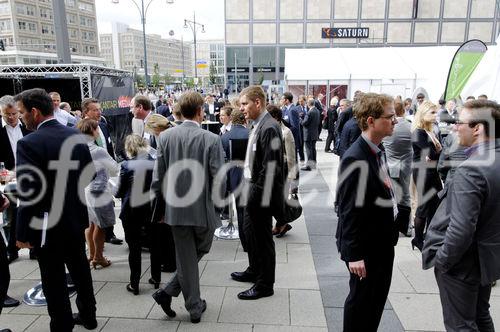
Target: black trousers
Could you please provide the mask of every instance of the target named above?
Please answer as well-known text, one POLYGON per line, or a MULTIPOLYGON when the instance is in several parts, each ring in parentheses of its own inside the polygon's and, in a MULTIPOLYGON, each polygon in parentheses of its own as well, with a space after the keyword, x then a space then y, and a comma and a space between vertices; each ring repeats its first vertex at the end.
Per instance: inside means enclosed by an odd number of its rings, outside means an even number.
POLYGON ((43 291, 47 301, 47 308, 51 319, 50 326, 50 331, 72 331, 74 325, 71 306, 67 287, 66 266, 75 285, 77 293, 76 304, 82 319, 86 321, 95 319, 96 313, 96 302, 94 297, 92 280, 90 270, 85 251, 85 241, 83 233, 80 237, 67 237, 59 239, 55 245, 41 248, 36 248, 40 270, 43 291))
POLYGON ((142 223, 134 218, 122 218, 122 224, 124 229, 125 237, 125 241, 127 242, 129 249, 129 253, 128 257, 130 272, 130 282, 132 287, 138 288, 141 275, 141 268, 142 236, 142 223))
MULTIPOLYGON (((305 160, 304 149, 304 141, 305 140, 301 139, 298 145, 299 146, 298 149, 299 159, 300 161, 304 161, 305 160)), ((303 131, 303 127, 301 124, 299 128, 301 137, 302 139, 304 136, 303 131)))
POLYGON ((326 140, 325 151, 333 150, 333 149, 335 146, 335 138, 334 131, 330 131, 329 129, 327 138, 326 140), (333 148, 331 148, 331 145, 333 141, 333 148))
POLYGON ((307 162, 309 166, 315 166, 316 164, 316 141, 305 141, 305 144, 307 156, 307 162))
POLYGON ((344 307, 344 331, 360 332, 358 331, 368 332, 377 331, 383 312, 391 282, 394 254, 394 248, 387 249, 385 253, 378 253, 369 258, 365 259, 366 278, 361 280, 357 275, 351 274, 349 283, 350 291, 346 299, 344 307))
POLYGON ((256 287, 264 289, 272 289, 275 281, 275 275, 276 259, 275 246, 272 234, 272 217, 270 209, 251 207, 247 206, 245 210, 244 225, 243 230, 247 240, 249 264, 248 272, 257 275, 256 287))
POLYGON ((10 282, 10 276, 9 265, 7 255, 7 249, 4 242, 2 235, 0 235, 0 314, 1 314, 3 306, 4 301, 7 294, 8 289, 10 282))
POLYGON ((171 226, 165 223, 157 223, 155 222, 150 225, 150 234, 151 244, 150 248, 151 272, 151 278, 158 282, 161 282, 161 266, 163 265, 168 269, 172 271, 176 269, 176 257, 174 240, 172 234, 171 226))
POLYGON ((489 310, 489 302, 491 291, 491 285, 485 286, 481 286, 479 276, 471 278, 472 273, 465 278, 458 278, 448 273, 435 269, 434 272, 439 289, 442 306, 445 327, 447 331, 479 331, 484 332, 491 331, 495 331, 494 326, 489 310))

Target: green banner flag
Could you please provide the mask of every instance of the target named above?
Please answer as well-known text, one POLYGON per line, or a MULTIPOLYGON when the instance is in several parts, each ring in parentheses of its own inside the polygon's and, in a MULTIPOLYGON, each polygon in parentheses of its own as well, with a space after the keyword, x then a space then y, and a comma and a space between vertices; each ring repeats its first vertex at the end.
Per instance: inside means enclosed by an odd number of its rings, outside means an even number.
POLYGON ((474 39, 466 42, 457 50, 451 64, 446 85, 444 97, 446 101, 459 97, 465 85, 475 69, 483 57, 487 49, 487 47, 482 41, 474 39))

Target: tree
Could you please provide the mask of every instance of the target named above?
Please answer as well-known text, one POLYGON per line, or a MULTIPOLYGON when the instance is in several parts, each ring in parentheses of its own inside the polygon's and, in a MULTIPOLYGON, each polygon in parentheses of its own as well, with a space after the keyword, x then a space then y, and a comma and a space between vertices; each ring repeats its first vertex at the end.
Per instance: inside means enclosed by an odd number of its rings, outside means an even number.
POLYGON ((138 87, 145 87, 145 79, 144 75, 142 75, 136 74, 135 77, 135 83, 136 83, 138 87))
POLYGON ((212 86, 216 84, 216 70, 213 62, 210 63, 209 72, 209 81, 212 86))
POLYGON ((152 86, 156 88, 160 85, 160 81, 159 64, 155 62, 153 70, 153 75, 151 81, 152 86))
POLYGON ((185 79, 185 84, 187 88, 193 88, 195 87, 194 78, 190 77, 185 79))
POLYGON ((174 83, 176 82, 174 81, 176 81, 174 77, 168 73, 167 72, 164 76, 164 79, 165 85, 170 85, 174 83))

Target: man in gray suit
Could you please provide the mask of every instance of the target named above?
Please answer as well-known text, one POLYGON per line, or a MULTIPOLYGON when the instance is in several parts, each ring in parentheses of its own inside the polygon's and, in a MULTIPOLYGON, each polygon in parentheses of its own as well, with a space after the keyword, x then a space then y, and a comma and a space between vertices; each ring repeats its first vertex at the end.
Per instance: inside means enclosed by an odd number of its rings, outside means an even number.
POLYGON ((394 185, 396 196, 398 203, 398 216, 396 220, 398 226, 398 230, 407 236, 411 212, 410 187, 410 182, 412 167, 412 159, 413 153, 412 144, 411 123, 405 119, 405 111, 402 101, 395 100, 394 106, 397 119, 397 123, 394 128, 393 135, 385 137, 382 142, 386 152, 387 162, 389 174, 394 185))
POLYGON ((320 123, 320 119, 321 115, 320 111, 315 106, 316 101, 314 99, 310 98, 307 102, 309 109, 301 123, 304 129, 304 139, 306 148, 307 158, 307 162, 306 166, 302 167, 301 170, 310 171, 316 167, 316 142, 318 141, 319 135, 318 127, 320 123))
POLYGON ((158 140, 157 158, 155 166, 152 188, 157 197, 164 197, 166 202, 165 215, 165 220, 171 227, 176 249, 176 263, 177 271, 166 286, 155 293, 153 297, 169 317, 173 317, 177 314, 170 308, 172 295, 176 297, 182 292, 185 300, 185 306, 190 314, 192 324, 200 322, 201 316, 206 309, 206 302, 200 298, 198 262, 211 248, 214 230, 222 224, 212 199, 214 190, 225 192, 225 177, 216 177, 217 172, 221 169, 224 163, 224 154, 220 137, 199 127, 204 118, 203 105, 203 99, 199 93, 189 92, 180 97, 179 106, 185 120, 182 124, 162 133, 158 140))
POLYGON ((455 171, 446 200, 450 221, 444 237, 444 243, 437 251, 435 265, 435 276, 439 287, 445 326, 448 331, 495 331, 489 311, 489 301, 492 283, 500 278, 500 178, 497 173, 500 168, 500 105, 492 101, 474 100, 466 102, 457 122, 457 132, 461 145, 469 147, 466 151, 468 158, 455 171))

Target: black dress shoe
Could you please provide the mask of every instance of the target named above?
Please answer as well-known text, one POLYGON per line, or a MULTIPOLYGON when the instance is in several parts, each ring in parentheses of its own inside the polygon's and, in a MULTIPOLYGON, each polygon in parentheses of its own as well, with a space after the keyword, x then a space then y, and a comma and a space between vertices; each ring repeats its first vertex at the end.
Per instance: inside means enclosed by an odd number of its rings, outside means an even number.
POLYGON ((8 255, 8 262, 9 264, 19 258, 19 256, 17 252, 13 252, 8 255))
POLYGON ((152 296, 156 303, 158 303, 161 307, 165 314, 171 318, 175 317, 176 316, 176 312, 171 309, 171 305, 172 297, 166 293, 163 289, 161 289, 152 294, 152 296))
POLYGON ((153 279, 154 278, 149 278, 148 283, 154 285, 154 289, 158 289, 159 287, 160 282, 153 279))
POLYGON ((36 260, 37 258, 37 254, 36 254, 34 249, 32 247, 29 251, 29 259, 32 260, 36 260))
POLYGON ((0 332, 12 332, 12 330, 10 329, 4 329, 0 330, 0 332))
MULTIPOLYGON (((191 323, 196 324, 200 322, 201 320, 201 315, 198 317, 191 316, 191 323)), ((205 312, 207 307, 206 301, 205 300, 201 300, 202 302, 202 309, 201 313, 205 312)))
POLYGON ((138 295, 139 293, 139 288, 137 287, 133 287, 129 282, 126 287, 127 291, 128 291, 134 294, 134 295, 138 295))
POLYGON ((244 271, 242 272, 235 272, 231 273, 231 278, 236 281, 241 282, 256 282, 257 277, 253 274, 244 271))
POLYGON ((272 296, 274 293, 273 289, 269 289, 265 290, 263 289, 259 289, 254 286, 254 287, 251 288, 238 294, 238 298, 242 300, 255 300, 260 298, 272 296))
POLYGON ((305 166, 301 168, 301 170, 306 171, 311 171, 312 170, 310 166, 305 166))
POLYGON ((112 244, 117 245, 121 245, 123 242, 123 240, 119 239, 114 236, 106 240, 106 242, 112 244))
POLYGON ((92 330, 96 328, 98 324, 96 319, 95 318, 88 320, 83 320, 80 315, 79 313, 74 313, 73 316, 73 320, 75 325, 80 325, 84 327, 84 328, 88 330, 92 330))
POLYGON ((20 302, 17 300, 7 295, 6 294, 6 298, 5 296, 3 307, 16 307, 20 305, 20 302))

